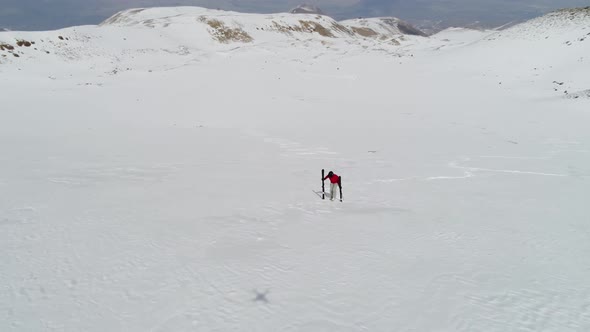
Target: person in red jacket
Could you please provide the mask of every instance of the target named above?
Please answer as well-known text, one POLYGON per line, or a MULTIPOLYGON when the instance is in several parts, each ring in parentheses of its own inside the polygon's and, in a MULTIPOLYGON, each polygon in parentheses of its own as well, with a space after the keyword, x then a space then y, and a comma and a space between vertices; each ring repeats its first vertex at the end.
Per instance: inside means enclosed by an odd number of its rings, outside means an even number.
POLYGON ((340 185, 340 176, 339 176, 331 171, 330 171, 326 177, 325 176, 324 180, 329 179, 331 184, 330 185, 331 201, 332 199, 333 201, 337 194, 337 190, 336 190, 340 185))

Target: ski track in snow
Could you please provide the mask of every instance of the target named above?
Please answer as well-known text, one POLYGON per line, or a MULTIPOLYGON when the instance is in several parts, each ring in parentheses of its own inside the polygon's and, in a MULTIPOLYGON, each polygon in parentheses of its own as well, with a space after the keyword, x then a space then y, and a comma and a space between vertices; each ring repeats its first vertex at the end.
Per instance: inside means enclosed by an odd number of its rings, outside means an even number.
POLYGON ((167 176, 177 170, 177 167, 160 165, 155 165, 149 168, 125 167, 120 167, 110 168, 106 167, 100 168, 89 168, 69 171, 67 176, 55 177, 47 178, 52 183, 76 186, 96 184, 109 181, 130 181, 134 182, 157 181, 164 181, 167 176))
MULTIPOLYGON (((409 181, 413 180, 422 181, 451 180, 462 180, 476 177, 478 172, 487 173, 501 173, 516 175, 531 175, 555 177, 568 177, 568 174, 561 174, 541 172, 516 170, 496 169, 478 167, 460 166, 458 161, 455 161, 448 163, 448 167, 454 169, 462 170, 465 174, 461 176, 445 175, 422 177, 415 176, 404 178, 397 178, 377 180, 368 184, 377 183, 389 183, 403 181, 409 181)), ((508 159, 525 160, 545 160, 549 158, 537 158, 515 157, 493 156, 481 156, 480 158, 508 159)), ((467 162, 471 160, 470 158, 463 158, 460 162, 467 162)))

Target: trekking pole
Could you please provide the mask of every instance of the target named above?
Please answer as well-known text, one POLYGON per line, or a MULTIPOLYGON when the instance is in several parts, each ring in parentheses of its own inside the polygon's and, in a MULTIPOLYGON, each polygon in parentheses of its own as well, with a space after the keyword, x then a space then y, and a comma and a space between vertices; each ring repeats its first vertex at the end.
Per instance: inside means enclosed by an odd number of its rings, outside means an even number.
POLYGON ((324 178, 325 178, 324 174, 325 172, 323 168, 322 170, 322 176, 321 174, 322 178, 322 199, 325 199, 325 195, 324 178))
POLYGON ((340 192, 340 199, 341 203, 343 201, 342 192, 342 178, 340 175, 338 183, 340 192))

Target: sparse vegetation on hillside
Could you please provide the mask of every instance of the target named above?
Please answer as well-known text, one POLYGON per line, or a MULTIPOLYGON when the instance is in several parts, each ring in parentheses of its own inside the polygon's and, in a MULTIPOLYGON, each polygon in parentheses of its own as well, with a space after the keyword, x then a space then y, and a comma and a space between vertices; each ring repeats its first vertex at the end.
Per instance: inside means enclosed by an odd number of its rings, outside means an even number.
POLYGON ((586 7, 576 8, 572 8, 557 10, 556 13, 564 13, 573 15, 577 15, 581 14, 583 15, 590 16, 590 6, 586 7))
POLYGON ((240 28, 231 28, 226 26, 224 22, 214 19, 208 19, 205 17, 200 17, 198 21, 208 24, 211 29, 210 32, 214 39, 222 43, 237 42, 242 42, 246 43, 254 41, 253 39, 247 32, 240 28))
POLYGON ((322 36, 327 37, 333 38, 335 37, 330 30, 326 28, 322 25, 319 23, 312 21, 307 21, 301 20, 299 21, 303 29, 304 30, 310 32, 316 32, 322 36))
POLYGON ((351 36, 354 35, 353 31, 352 31, 346 27, 337 22, 333 22, 332 27, 334 30, 339 31, 346 34, 351 35, 351 36))
POLYGON ((293 27, 292 26, 288 26, 282 25, 276 22, 277 21, 272 21, 271 31, 272 30, 273 30, 285 33, 290 34, 290 32, 295 31, 293 27))
MULTIPOLYGON (((283 25, 274 21, 272 23, 271 30, 278 31, 289 34, 296 32, 313 33, 315 32, 322 36, 332 38, 336 37, 331 30, 325 27, 321 24, 317 22, 313 21, 303 20, 299 20, 299 25, 283 25)), ((336 23, 332 26, 340 30, 345 31, 350 34, 350 30, 336 23)))
POLYGON ((14 46, 13 46, 9 44, 4 43, 0 43, 0 50, 5 51, 3 50, 7 50, 11 51, 14 50, 14 46))
POLYGON ((33 44, 35 43, 33 42, 32 42, 24 40, 18 40, 16 44, 17 44, 17 46, 21 47, 25 46, 23 47, 29 47, 33 44))
POLYGON ((566 18, 570 20, 586 19, 590 18, 590 7, 583 7, 581 8, 575 8, 561 9, 551 13, 547 15, 549 16, 560 17, 566 18))
POLYGON ((351 29, 357 34, 364 37, 375 37, 379 34, 376 32, 372 29, 364 27, 352 27, 351 29))
MULTIPOLYGON (((16 58, 20 58, 26 54, 25 48, 30 48, 29 52, 42 52, 45 54, 50 54, 50 52, 46 50, 41 46, 40 48, 35 41, 19 38, 15 38, 14 46, 7 42, 0 42, 0 51, 4 51, 8 54, 1 54, 1 58, 7 58, 9 54, 16 58)), ((45 41, 41 39, 39 44, 43 44, 45 41)))

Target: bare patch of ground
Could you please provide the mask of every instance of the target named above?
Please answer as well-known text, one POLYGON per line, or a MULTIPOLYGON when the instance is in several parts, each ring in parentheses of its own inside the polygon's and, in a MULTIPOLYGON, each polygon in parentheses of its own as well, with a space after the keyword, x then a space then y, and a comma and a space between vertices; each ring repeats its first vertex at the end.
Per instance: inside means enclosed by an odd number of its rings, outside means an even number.
POLYGON ((336 22, 335 21, 332 25, 332 29, 336 31, 340 31, 341 32, 352 36, 353 35, 354 35, 353 31, 352 31, 346 27, 336 22))
POLYGON ((200 21, 207 24, 211 29, 209 30, 214 39, 222 43, 239 42, 248 43, 253 41, 253 39, 247 32, 240 28, 233 28, 226 26, 224 22, 214 19, 208 19, 205 17, 200 17, 199 20, 200 21))
POLYGON ((18 40, 16 44, 17 44, 17 46, 21 47, 25 46, 23 47, 29 47, 33 44, 35 43, 33 42, 32 42, 24 40, 18 40))
MULTIPOLYGON (((272 23, 271 30, 282 32, 290 35, 292 32, 317 33, 322 36, 332 38, 336 37, 331 30, 325 27, 319 23, 314 21, 299 20, 299 25, 283 25, 274 21, 272 23)), ((349 33, 351 32, 343 26, 340 26, 338 23, 339 29, 343 29, 349 33)))
POLYGON ((364 37, 375 37, 379 34, 376 32, 372 29, 364 27, 352 27, 351 29, 357 34, 364 37))
POLYGON ((568 14, 572 16, 572 20, 577 15, 579 15, 590 16, 590 6, 586 7, 576 8, 572 8, 557 10, 556 13, 564 14, 568 14))
POLYGON ((6 50, 10 51, 14 50, 14 46, 11 45, 6 43, 0 43, 0 50, 2 51, 6 50))
POLYGON ((301 20, 299 21, 303 29, 308 31, 311 32, 316 32, 322 36, 326 37, 335 38, 335 37, 330 30, 326 28, 322 25, 316 22, 312 21, 305 21, 301 20))

